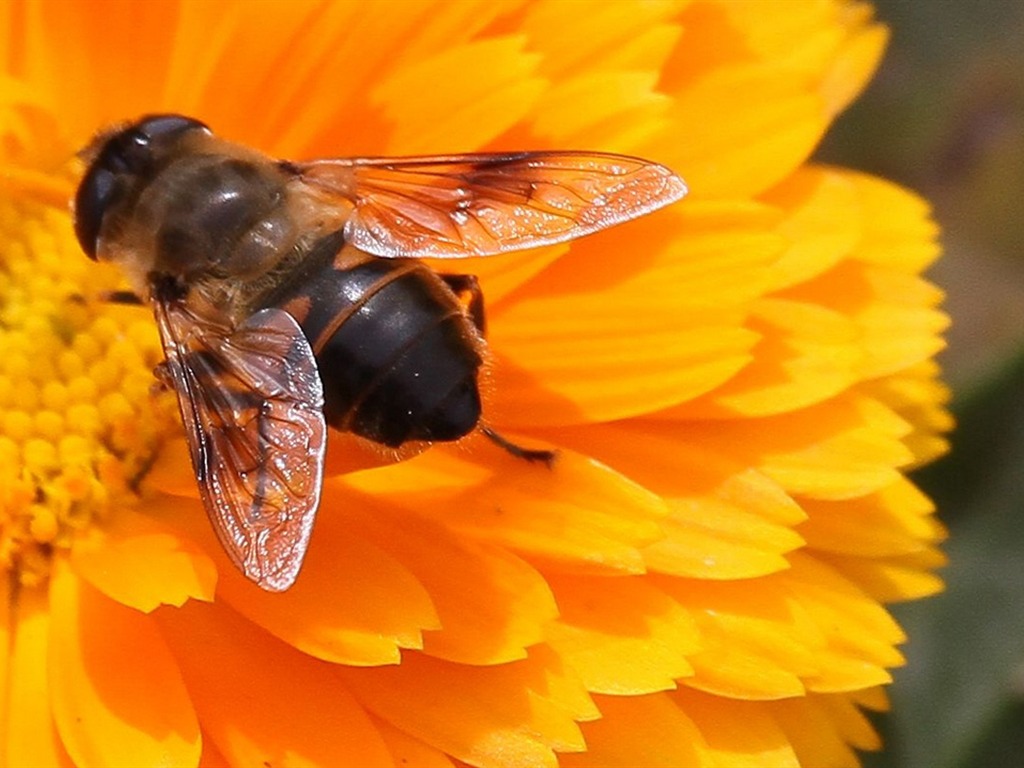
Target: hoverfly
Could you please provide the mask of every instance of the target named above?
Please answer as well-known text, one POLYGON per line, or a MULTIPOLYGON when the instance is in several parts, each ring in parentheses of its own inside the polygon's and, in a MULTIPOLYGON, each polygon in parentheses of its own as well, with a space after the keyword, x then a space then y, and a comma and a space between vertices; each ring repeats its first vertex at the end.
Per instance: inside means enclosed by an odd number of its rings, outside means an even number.
MULTIPOLYGON (((202 501, 220 542, 237 567, 264 590, 281 591, 291 587, 302 565, 319 501, 328 425, 389 447, 458 439, 480 426, 481 406, 476 377, 485 356, 483 299, 474 276, 436 273, 418 259, 485 256, 569 240, 653 211, 684 196, 685 183, 665 167, 636 158, 600 153, 563 151, 397 158, 322 159, 309 162, 280 161, 217 137, 201 121, 175 114, 157 114, 103 132, 81 153, 88 166, 74 199, 76 236, 88 257, 121 264, 137 293, 152 304, 166 360, 156 372, 176 393, 202 501)), ((519 448, 484 426, 479 428, 493 440, 527 459, 545 455, 519 448)))

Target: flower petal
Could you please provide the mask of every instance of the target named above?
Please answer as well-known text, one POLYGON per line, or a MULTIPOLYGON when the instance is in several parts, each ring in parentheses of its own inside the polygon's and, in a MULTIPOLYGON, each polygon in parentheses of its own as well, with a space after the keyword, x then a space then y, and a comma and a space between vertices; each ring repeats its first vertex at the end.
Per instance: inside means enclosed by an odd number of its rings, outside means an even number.
POLYGON ((652 3, 634 4, 612 3, 595 5, 582 15, 578 6, 561 2, 542 2, 528 5, 521 27, 529 34, 531 49, 544 52, 543 73, 564 82, 576 73, 615 70, 659 70, 674 43, 678 40, 682 28, 673 18, 678 16, 681 4, 671 3, 652 3))
POLYGON ((741 327, 750 300, 769 286, 768 264, 778 255, 783 240, 771 230, 767 211, 754 207, 718 205, 673 209, 573 245, 569 253, 523 288, 500 303, 491 313, 490 340, 496 356, 493 374, 493 396, 487 411, 495 423, 517 427, 618 419, 679 403, 718 386, 746 364, 757 335, 741 327))
POLYGON ((860 709, 858 703, 843 695, 815 695, 814 700, 820 703, 823 710, 827 712, 842 738, 847 743, 862 751, 879 750, 882 745, 881 739, 865 715, 860 709))
POLYGON ((654 581, 660 588, 678 601, 694 618, 699 631, 701 650, 687 658, 695 668, 695 675, 683 681, 688 687, 729 698, 762 700, 804 695, 805 689, 802 678, 816 673, 819 667, 818 653, 825 648, 826 639, 797 599, 785 592, 775 576, 749 581, 714 582, 659 578, 654 581))
POLYGON ((860 761, 850 745, 844 741, 826 709, 822 705, 819 696, 774 701, 770 706, 774 717, 784 731, 799 759, 799 764, 809 766, 831 766, 835 768, 859 768, 860 761))
POLYGON ((627 154, 664 127, 664 116, 673 102, 669 97, 654 90, 659 76, 656 71, 628 71, 624 72, 591 72, 553 86, 541 97, 532 129, 550 147, 590 147, 627 154))
POLYGON ((901 479, 896 483, 873 494, 853 499, 837 501, 806 500, 803 505, 808 514, 808 520, 800 526, 800 532, 812 548, 867 558, 884 557, 922 551, 929 543, 938 542, 944 538, 944 527, 931 515, 935 506, 909 480, 901 479))
POLYGON ((215 562, 218 572, 218 595, 248 618, 297 648, 324 660, 362 665, 398 663, 400 648, 422 648, 422 629, 437 629, 439 620, 426 592, 415 576, 383 550, 360 538, 351 536, 346 527, 346 503, 350 499, 342 494, 325 493, 312 539, 300 577, 286 594, 266 593, 246 579, 229 560, 215 538, 198 500, 185 503, 180 499, 153 500, 149 509, 167 524, 199 543, 215 562), (321 595, 331 594, 333 599, 325 602, 321 595))
POLYGON ((306 653, 332 662, 360 665, 392 664, 399 662, 399 648, 420 648, 423 644, 422 630, 439 628, 440 622, 428 593, 414 575, 384 550, 348 534, 344 529, 344 519, 329 527, 322 522, 318 527, 316 541, 310 548, 301 577, 285 595, 264 593, 229 566, 222 579, 222 594, 225 600, 249 619, 306 653), (323 595, 331 595, 330 605, 324 605, 323 595))
POLYGON ((597 458, 666 499, 671 513, 661 524, 665 536, 642 549, 649 570, 678 576, 717 579, 749 578, 789 567, 784 554, 800 546, 804 541, 791 529, 806 517, 803 511, 777 483, 748 465, 717 455, 699 442, 690 443, 684 427, 670 423, 649 421, 553 430, 547 436, 561 444, 591 451, 597 458))
POLYGON ((846 170, 843 175, 853 183, 862 210, 863 232, 856 251, 857 258, 872 264, 894 268, 912 274, 918 274, 935 260, 941 251, 937 241, 938 227, 930 215, 930 206, 920 197, 905 189, 883 179, 846 170))
POLYGON ((49 678, 53 716, 63 744, 76 765, 197 765, 201 749, 199 728, 189 695, 177 666, 152 617, 116 603, 77 578, 68 564, 55 560, 50 583, 51 632, 49 650, 49 678))
POLYGON ((942 592, 943 580, 929 570, 945 565, 945 558, 934 549, 928 549, 927 553, 932 556, 925 562, 903 558, 889 558, 870 560, 857 556, 818 555, 819 560, 830 566, 874 599, 886 603, 906 601, 930 596, 942 592))
POLYGON ((527 114, 545 89, 546 82, 535 74, 540 56, 525 50, 526 38, 519 35, 481 40, 448 46, 442 51, 409 63, 379 81, 372 93, 373 104, 382 110, 394 129, 383 154, 395 155, 440 154, 481 148, 527 114), (435 87, 444 82, 445 88, 435 87))
POLYGON ((771 714, 771 703, 745 701, 710 695, 687 688, 682 688, 669 694, 670 699, 694 722, 706 744, 705 750, 713 756, 712 764, 726 768, 796 768, 800 765, 787 737, 771 714))
POLYGON ((464 536, 508 548, 534 564, 577 573, 640 573, 645 569, 640 548, 663 536, 660 521, 668 513, 664 500, 599 463, 568 450, 559 450, 550 469, 519 459, 476 436, 465 443, 471 448, 471 461, 458 449, 435 449, 397 468, 390 468, 363 473, 349 480, 366 492, 383 496, 412 513, 425 515, 464 536), (449 487, 454 477, 460 482, 456 489, 449 487))
POLYGON ((583 726, 587 744, 586 755, 566 755, 561 758, 562 765, 569 768, 598 765, 604 768, 678 768, 682 766, 711 766, 700 734, 693 722, 665 693, 635 697, 601 696, 596 698, 602 717, 583 726))
POLYGON ((856 185, 847 172, 814 166, 806 166, 797 170, 762 197, 766 201, 785 212, 777 230, 788 242, 784 254, 771 268, 778 289, 798 284, 826 272, 852 253, 859 243, 863 229, 872 225, 863 221, 856 185))
POLYGON ((4 580, 3 606, 13 609, 10 622, 3 622, 4 629, 12 629, 13 633, 4 649, 4 663, 8 677, 4 686, 3 740, 0 744, 0 763, 7 765, 57 766, 70 768, 73 764, 60 742, 50 710, 50 690, 48 663, 50 618, 44 590, 18 588, 15 597, 9 593, 10 580, 4 580))
POLYGON ((548 628, 548 644, 568 663, 590 692, 631 696, 675 688, 675 680, 693 674, 685 656, 697 650, 699 639, 691 617, 665 594, 639 577, 602 579, 555 576, 549 578, 558 600, 562 616, 548 628))
POLYGON ((638 154, 657 158, 686 178, 694 199, 703 200, 754 196, 780 182, 808 156, 822 136, 828 123, 820 98, 773 65, 765 66, 747 64, 723 68, 707 73, 674 95, 675 102, 664 118, 672 128, 637 147, 638 154), (679 126, 685 131, 686 141, 678 141, 679 126))
POLYGON ((415 653, 406 654, 401 665, 367 670, 339 666, 336 671, 366 708, 403 731, 463 761, 482 768, 517 768, 524 765, 553 768, 558 764, 554 751, 580 751, 586 748, 575 720, 595 718, 598 713, 582 687, 542 645, 532 652, 528 659, 487 667, 459 665, 415 653))
POLYGON ((233 766, 282 765, 312 768, 316 766, 393 767, 390 754, 368 715, 331 674, 332 666, 304 655, 259 630, 224 606, 192 602, 177 610, 161 608, 154 615, 173 644, 184 676, 207 734, 233 766))
POLYGON ((738 463, 757 467, 792 494, 820 499, 840 499, 861 496, 892 484, 900 478, 897 468, 909 463, 913 457, 900 440, 909 431, 909 425, 876 400, 847 393, 825 403, 788 414, 751 420, 697 423, 686 423, 685 430, 687 440, 734 459, 738 463))
POLYGON ((214 564, 197 546, 149 517, 127 511, 122 514, 112 516, 104 526, 93 526, 74 543, 70 561, 76 573, 113 600, 148 613, 161 604, 181 605, 190 598, 212 601, 217 576, 214 564))
POLYGON ((357 495, 358 501, 348 513, 346 524, 350 535, 365 538, 393 556, 414 574, 429 594, 439 619, 440 629, 425 631, 423 647, 425 653, 448 660, 472 664, 494 664, 527 657, 526 648, 544 640, 544 628, 559 612, 544 577, 523 561, 498 546, 463 539, 436 522, 416 515, 404 514, 391 507, 357 495))
POLYGON ((842 314, 815 304, 765 298, 755 304, 747 326, 761 337, 752 351, 754 360, 725 384, 704 396, 674 408, 671 415, 692 418, 752 417, 766 416, 819 403, 842 392, 857 382, 864 359, 863 340, 856 324, 842 314))
POLYGON ((820 692, 842 692, 890 682, 891 677, 885 668, 903 665, 903 657, 894 646, 906 640, 904 633, 884 608, 837 573, 808 556, 793 555, 793 569, 778 577, 827 638, 828 647, 819 651, 819 673, 807 680, 808 689, 820 692))
POLYGON ((861 344, 866 354, 858 372, 864 378, 873 378, 896 373, 926 360, 944 345, 939 333, 949 325, 948 316, 933 307, 942 299, 942 292, 927 281, 899 270, 850 261, 811 281, 786 292, 788 298, 824 304, 851 317, 863 335, 861 344), (900 329, 900 333, 893 333, 894 328, 900 329))
POLYGON ((371 716, 370 719, 384 740, 391 754, 396 768, 401 768, 407 766, 411 768, 453 768, 453 763, 446 754, 397 728, 387 721, 371 716))

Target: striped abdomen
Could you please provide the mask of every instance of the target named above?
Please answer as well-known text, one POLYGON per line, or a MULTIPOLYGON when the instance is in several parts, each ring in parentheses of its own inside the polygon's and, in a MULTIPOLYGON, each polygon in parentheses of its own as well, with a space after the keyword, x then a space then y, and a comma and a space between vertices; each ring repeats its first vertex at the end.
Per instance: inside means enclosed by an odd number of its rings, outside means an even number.
POLYGON ((445 441, 460 438, 475 428, 481 412, 476 376, 481 363, 479 334, 466 316, 457 298, 438 275, 416 260, 375 258, 350 249, 339 251, 340 238, 330 236, 317 245, 292 279, 273 293, 272 305, 286 308, 299 322, 313 348, 324 387, 326 419, 331 426, 394 448, 410 440, 445 441))

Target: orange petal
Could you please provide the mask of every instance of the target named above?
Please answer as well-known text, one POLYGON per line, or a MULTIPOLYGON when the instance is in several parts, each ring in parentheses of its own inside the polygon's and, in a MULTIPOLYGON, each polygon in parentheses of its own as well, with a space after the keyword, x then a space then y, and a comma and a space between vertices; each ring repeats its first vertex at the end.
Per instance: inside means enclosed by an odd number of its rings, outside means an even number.
POLYGON ((881 739, 867 718, 852 699, 844 695, 814 695, 814 699, 829 716, 836 729, 845 743, 849 744, 862 751, 880 750, 882 746, 881 739))
POLYGON ((584 14, 573 4, 547 2, 529 4, 520 26, 530 36, 530 48, 544 53, 542 72, 557 81, 565 81, 578 72, 584 73, 613 70, 659 70, 680 34, 680 24, 673 22, 681 5, 672 3, 626 4, 612 3, 595 5, 584 14))
POLYGON ((693 674, 685 657, 696 650, 699 640, 691 617, 665 594, 639 577, 605 579, 559 576, 550 578, 562 615, 548 629, 548 643, 579 676, 590 692, 632 696, 675 688, 675 679, 693 674))
POLYGON ((385 742, 392 756, 394 763, 397 768, 453 768, 453 762, 446 754, 397 728, 387 721, 371 716, 370 719, 385 742))
POLYGON ((713 2, 691 4, 681 16, 687 35, 666 67, 666 87, 672 90, 703 73, 737 62, 755 62, 782 68, 790 79, 823 96, 825 111, 831 116, 862 88, 880 52, 878 37, 885 29, 871 22, 871 6, 836 3, 788 3, 777 6, 760 3, 713 2))
POLYGON ((738 64, 708 72, 673 94, 675 101, 665 117, 670 128, 637 148, 638 154, 657 158, 683 176, 689 184, 693 198, 703 200, 754 196, 781 181, 805 160, 822 136, 828 123, 820 97, 801 86, 800 82, 775 65, 738 64), (685 131, 685 142, 678 139, 679 126, 685 131))
POLYGON ((710 764, 730 768, 799 768, 797 757, 785 734, 772 716, 770 703, 745 701, 705 694, 685 687, 669 694, 669 698, 692 720, 706 743, 705 750, 714 757, 710 764))
POLYGON ((51 629, 48 667, 53 715, 63 744, 77 765, 197 765, 201 749, 199 727, 192 704, 177 665, 152 618, 113 601, 76 577, 68 564, 55 559, 50 582, 51 629))
POLYGON ((898 468, 911 462, 912 455, 900 440, 909 430, 909 425, 890 410, 875 400, 848 393, 824 403, 788 414, 757 419, 686 424, 683 433, 686 440, 732 458, 739 463, 758 468, 792 494, 820 499, 840 499, 861 496, 892 484, 900 478, 898 468))
POLYGON ((689 443, 684 427, 653 422, 600 425, 549 432, 553 441, 592 452, 593 456, 667 499, 671 513, 661 524, 665 537, 643 548, 644 560, 650 570, 680 576, 716 579, 747 578, 789 567, 784 555, 804 542, 791 528, 805 518, 805 514, 778 484, 756 470, 716 454, 701 443, 689 443))
POLYGON ((345 505, 328 496, 320 511, 321 516, 300 577, 294 586, 284 595, 266 593, 253 585, 232 568, 224 576, 222 593, 225 599, 248 618, 299 649, 324 660, 357 665, 391 664, 399 662, 399 648, 420 648, 423 644, 422 630, 440 628, 440 622, 429 595, 416 576, 384 549, 349 532, 345 515, 345 505), (323 595, 332 595, 325 605, 323 595))
POLYGON ((345 516, 350 535, 365 538, 393 556, 414 574, 429 594, 438 616, 440 629, 425 631, 423 649, 428 654, 453 661, 472 664, 494 664, 527 657, 526 648, 544 640, 544 628, 559 612, 545 579, 522 560, 497 546, 460 537, 436 522, 417 515, 404 514, 389 506, 356 496, 359 500, 345 516))
POLYGON ((841 314, 817 305, 777 299, 763 299, 755 303, 748 327, 759 334, 760 340, 752 351, 753 361, 725 384, 704 396, 679 406, 672 411, 672 417, 715 418, 742 416, 767 416, 815 404, 840 393, 858 381, 864 357, 862 337, 856 324, 841 314))
POLYGON ((798 597, 788 595, 776 575, 752 580, 721 582, 705 582, 678 579, 656 578, 655 583, 689 611, 698 628, 701 650, 687 658, 695 668, 695 675, 683 682, 689 687, 730 698, 767 700, 787 696, 801 696, 806 692, 801 678, 817 673, 820 663, 818 655, 826 646, 826 639, 811 617, 801 606, 798 597))
POLYGON ((867 265, 860 262, 846 262, 828 273, 787 292, 786 297, 822 304, 847 315, 855 322, 862 335, 861 345, 866 354, 857 372, 864 378, 875 378, 895 373, 925 361, 945 345, 939 334, 949 325, 948 316, 934 308, 942 299, 942 292, 923 279, 896 269, 867 265))
POLYGON ((201 545, 215 563, 218 573, 218 595, 246 616, 290 644, 316 657, 340 663, 367 664, 394 664, 399 660, 399 648, 422 648, 422 629, 439 627, 437 615, 424 588, 412 574, 386 552, 357 536, 351 536, 346 527, 346 513, 351 497, 344 492, 333 493, 329 488, 323 493, 321 508, 303 568, 294 586, 284 594, 267 593, 245 578, 229 560, 215 538, 199 501, 155 500, 149 506, 150 512, 201 545), (331 594, 333 599, 324 603, 322 594, 331 594))
POLYGON ((473 539, 490 542, 515 551, 533 563, 561 570, 598 573, 639 573, 645 569, 640 548, 663 536, 660 521, 668 512, 662 499, 607 467, 568 450, 559 451, 550 469, 516 458, 482 438, 474 437, 465 442, 472 452, 470 461, 460 456, 462 445, 454 449, 437 448, 399 467, 363 473, 349 480, 368 493, 393 494, 388 499, 416 514, 422 514, 473 539), (461 481, 467 478, 481 478, 464 488, 461 481), (454 491, 448 486, 455 479, 461 483, 454 491))
MULTIPOLYGON (((907 561, 903 558, 869 560, 859 556, 819 555, 818 559, 832 567, 860 589, 880 602, 887 603, 907 601, 937 594, 943 590, 943 579, 929 571, 944 563, 944 557, 936 563, 926 565, 907 561)), ((938 551, 931 547, 927 552, 938 555, 938 551)))
POLYGON ((24 29, 10 68, 33 85, 34 90, 52 100, 48 106, 61 114, 75 145, 82 145, 101 124, 154 109, 153 94, 158 94, 166 72, 174 37, 166 32, 174 27, 175 6, 168 4, 155 7, 145 13, 136 13, 129 2, 112 4, 99 13, 88 4, 76 4, 73 8, 58 2, 29 5, 24 11, 24 29), (103 55, 96 55, 95 40, 105 40, 103 55))
POLYGON ((602 718, 584 725, 587 748, 586 754, 562 756, 561 763, 566 768, 597 766, 604 768, 673 768, 711 765, 704 750, 705 746, 697 728, 682 710, 673 703, 666 693, 633 697, 601 696, 596 698, 602 718))
POLYGON ((194 543, 149 517, 126 511, 111 517, 103 526, 93 525, 77 539, 72 549, 70 561, 76 573, 110 598, 147 613, 162 604, 181 605, 190 598, 212 601, 217 576, 214 564, 194 543))
POLYGON ((299 767, 340 766, 393 768, 390 753, 366 712, 331 673, 332 666, 298 652, 266 634, 223 605, 192 602, 179 609, 160 608, 154 615, 174 647, 205 732, 233 766, 286 765, 299 767))
POLYGON ((526 115, 546 88, 546 82, 535 74, 541 56, 525 50, 526 38, 518 35, 477 40, 457 45, 446 44, 440 51, 400 65, 393 73, 380 79, 372 91, 372 104, 382 110, 394 129, 383 154, 394 155, 439 154, 479 149, 526 115))
POLYGON ((885 669, 902 665, 904 659, 894 646, 907 638, 887 611, 874 599, 866 595, 839 574, 808 556, 793 554, 793 569, 778 576, 793 598, 797 600, 826 638, 828 645, 818 653, 820 668, 818 674, 807 679, 808 688, 818 692, 838 692, 858 689, 890 682, 891 676, 885 669))
POLYGON ((551 86, 539 101, 532 130, 547 146, 588 147, 629 154, 640 144, 665 127, 664 116, 671 105, 671 98, 655 90, 658 78, 657 70, 650 71, 590 72, 551 86))
POLYGON ((941 250, 937 241, 938 227, 931 217, 929 204, 917 195, 888 181, 865 174, 844 170, 843 175, 853 184, 859 199, 864 230, 856 249, 856 257, 866 262, 899 270, 917 275, 938 257, 941 250))
POLYGON ((50 623, 45 591, 35 588, 19 587, 14 595, 9 593, 11 581, 5 578, 2 597, 5 609, 13 608, 12 621, 2 623, 3 630, 13 629, 13 635, 5 646, 4 661, 8 676, 4 687, 3 740, 0 744, 0 763, 7 765, 55 766, 70 768, 74 765, 60 742, 50 710, 50 685, 48 681, 48 650, 50 623))
MULTIPOLYGON (((878 23, 861 29, 853 30, 840 46, 835 57, 820 83, 819 90, 829 113, 834 115, 842 111, 864 90, 877 68, 889 39, 889 31, 878 23)), ((850 20, 856 19, 858 12, 866 21, 871 12, 869 5, 850 6, 850 20)))
POLYGON ((773 702, 769 705, 772 714, 786 735, 798 757, 800 765, 813 766, 829 766, 833 768, 860 768, 860 760, 849 744, 843 740, 829 714, 821 705, 819 697, 804 697, 773 702))
POLYGON ((511 426, 566 424, 629 417, 684 401, 723 383, 746 363, 757 335, 741 327, 749 300, 761 294, 769 285, 767 266, 777 255, 783 241, 768 229, 767 213, 760 208, 722 205, 689 207, 683 205, 577 243, 555 264, 491 312, 490 345, 496 356, 488 413, 495 423, 511 426))
MULTIPOLYGON (((289 84, 289 97, 276 106, 276 120, 266 128, 269 138, 279 137, 301 150, 299 157, 403 153, 411 150, 393 145, 392 131, 397 127, 430 125, 431 104, 398 126, 372 102, 379 84, 405 80, 408 87, 429 77, 419 66, 429 59, 436 65, 445 59, 439 52, 464 47, 497 17, 513 11, 517 3, 465 1, 439 11, 433 2, 405 3, 400 14, 366 12, 366 7, 358 3, 312 3, 303 37, 290 42, 283 57, 274 62, 274 73, 289 84), (292 74, 298 60, 305 59, 305 69, 292 74), (309 98, 318 93, 330 94, 329 98, 309 98)), ((474 83, 473 72, 439 73, 446 85, 438 90, 437 81, 427 82, 424 91, 444 98, 452 111, 466 115, 480 98, 479 83, 474 83), (457 80, 462 87, 450 87, 457 80)), ((434 149, 449 152, 478 148, 458 145, 457 137, 434 149)), ((277 80, 270 80, 262 92, 279 94, 277 80)), ((419 100, 421 92, 404 92, 409 102, 419 100)), ((476 72, 492 72, 487 64, 475 67, 476 72)), ((488 122, 501 121, 501 115, 488 115, 488 122)), ((403 104, 393 102, 387 106, 402 110, 403 104)), ((282 12, 295 13, 291 3, 282 12)), ((253 57, 244 56, 246 66, 253 57)))
POLYGON ((862 230, 872 225, 861 220, 859 197, 855 182, 843 171, 814 166, 802 166, 766 194, 762 199, 785 212, 777 230, 789 243, 782 256, 771 268, 777 287, 781 288, 803 282, 827 271, 851 254, 862 238, 862 230))
POLYGON ((480 768, 517 768, 524 765, 553 768, 558 764, 554 751, 581 751, 585 746, 575 720, 596 718, 597 712, 581 685, 540 645, 527 659, 496 666, 483 667, 454 664, 415 653, 406 654, 400 666, 361 670, 350 667, 335 668, 361 703, 379 717, 412 736, 448 754, 480 768))
POLYGON ((200 764, 200 768, 233 768, 220 751, 216 747, 208 736, 203 741, 203 749, 200 764))
POLYGON ((874 558, 905 554, 920 551, 929 543, 936 543, 945 537, 944 527, 930 514, 935 506, 910 481, 903 479, 891 486, 866 496, 843 501, 806 500, 803 505, 810 518, 799 529, 810 547, 836 553, 874 558))

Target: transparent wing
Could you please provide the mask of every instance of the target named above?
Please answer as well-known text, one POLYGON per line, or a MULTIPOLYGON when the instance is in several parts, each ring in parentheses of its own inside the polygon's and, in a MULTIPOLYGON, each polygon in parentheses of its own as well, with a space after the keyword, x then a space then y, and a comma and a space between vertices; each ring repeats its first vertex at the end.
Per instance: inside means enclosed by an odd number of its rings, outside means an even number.
POLYGON ((210 520, 227 554, 246 576, 268 591, 283 591, 292 585, 303 562, 320 497, 326 436, 322 386, 312 351, 296 321, 284 311, 273 309, 260 310, 235 330, 213 318, 201 316, 179 302, 157 302, 156 315, 166 357, 166 374, 177 395, 201 497, 210 520))
POLYGON ((490 255, 565 241, 638 217, 680 199, 688 191, 683 181, 666 167, 637 158, 608 154, 569 151, 508 154, 474 154, 422 158, 327 160, 291 165, 300 180, 321 195, 340 197, 339 203, 353 209, 344 229, 348 241, 363 251, 382 257, 449 258, 490 255))

